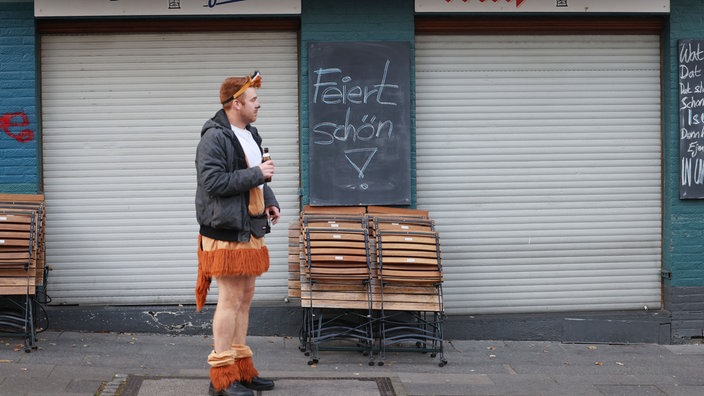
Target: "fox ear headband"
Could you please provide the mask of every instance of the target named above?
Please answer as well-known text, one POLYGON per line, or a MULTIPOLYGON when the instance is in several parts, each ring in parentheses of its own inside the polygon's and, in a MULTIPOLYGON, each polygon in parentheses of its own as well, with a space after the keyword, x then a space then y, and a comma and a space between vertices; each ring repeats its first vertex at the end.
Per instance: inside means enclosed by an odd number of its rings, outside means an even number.
POLYGON ((247 76, 247 79, 243 86, 229 98, 222 103, 222 106, 234 100, 245 92, 249 87, 259 88, 261 85, 262 79, 261 75, 259 71, 255 71, 251 76, 247 76))

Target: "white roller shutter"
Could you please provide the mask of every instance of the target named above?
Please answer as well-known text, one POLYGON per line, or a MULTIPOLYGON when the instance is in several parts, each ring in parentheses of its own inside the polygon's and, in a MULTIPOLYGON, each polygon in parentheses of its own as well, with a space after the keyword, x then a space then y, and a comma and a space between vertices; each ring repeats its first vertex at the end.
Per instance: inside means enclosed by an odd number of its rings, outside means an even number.
POLYGON ((194 304, 197 226, 194 209, 195 176, 194 157, 202 124, 219 109, 218 95, 220 83, 228 76, 249 74, 256 68, 263 74, 263 85, 259 92, 262 108, 256 124, 278 167, 272 186, 282 207, 283 220, 266 239, 271 253, 272 269, 257 281, 257 300, 282 300, 287 294, 287 229, 289 221, 298 221, 298 112, 297 41, 295 32, 214 32, 205 33, 46 35, 41 38, 41 70, 44 184, 47 204, 47 263, 54 269, 49 275, 48 293, 57 304, 194 304))
POLYGON ((446 281, 444 291, 446 308, 449 313, 502 313, 659 308, 660 302, 661 236, 661 184, 660 59, 659 36, 514 36, 422 35, 416 41, 418 207, 429 210, 441 234, 446 281))

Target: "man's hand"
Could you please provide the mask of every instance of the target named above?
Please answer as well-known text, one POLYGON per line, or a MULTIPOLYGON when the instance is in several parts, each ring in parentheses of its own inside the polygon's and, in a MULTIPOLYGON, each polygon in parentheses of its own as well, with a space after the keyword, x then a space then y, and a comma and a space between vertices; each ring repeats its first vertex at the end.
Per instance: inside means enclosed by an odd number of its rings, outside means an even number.
POLYGON ((264 178, 268 180, 272 178, 274 174, 275 169, 273 160, 270 160, 259 164, 259 166, 264 176, 264 178))
POLYGON ((270 206, 266 208, 266 210, 267 218, 270 220, 272 225, 278 224, 277 223, 280 217, 280 212, 278 207, 274 206, 270 206))

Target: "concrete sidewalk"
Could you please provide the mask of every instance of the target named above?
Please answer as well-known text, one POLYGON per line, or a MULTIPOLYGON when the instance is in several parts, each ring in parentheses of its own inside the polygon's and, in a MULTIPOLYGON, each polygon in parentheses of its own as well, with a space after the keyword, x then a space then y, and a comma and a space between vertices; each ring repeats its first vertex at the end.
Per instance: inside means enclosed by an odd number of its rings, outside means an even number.
MULTIPOLYGON (((249 343, 255 354, 255 363, 262 376, 276 378, 275 390, 260 393, 267 396, 286 395, 306 396, 311 395, 560 395, 704 395, 704 345, 666 345, 644 344, 631 345, 567 344, 556 342, 450 341, 445 342, 446 367, 439 367, 439 357, 413 352, 388 352, 383 366, 369 366, 367 357, 355 351, 321 351, 318 364, 308 365, 308 358, 299 349, 299 339, 284 337, 250 337, 249 343)), ((128 334, 63 332, 47 331, 39 335, 38 349, 25 354, 21 338, 4 337, 0 346, 0 396, 41 395, 161 396, 206 395, 208 386, 208 367, 205 360, 211 349, 211 336, 176 336, 164 334, 128 334)))

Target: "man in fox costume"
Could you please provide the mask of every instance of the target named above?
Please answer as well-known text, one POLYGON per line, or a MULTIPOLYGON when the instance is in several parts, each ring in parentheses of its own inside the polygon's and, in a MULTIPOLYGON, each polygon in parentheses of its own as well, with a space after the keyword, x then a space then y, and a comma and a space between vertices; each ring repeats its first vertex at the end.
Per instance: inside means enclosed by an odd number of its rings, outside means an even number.
POLYGON ((275 170, 273 161, 262 162, 261 136, 251 124, 256 120, 260 106, 256 88, 261 87, 261 75, 256 71, 252 76, 227 78, 220 87, 220 101, 224 107, 204 124, 196 153, 197 186, 196 197, 196 216, 200 226, 198 242, 198 275, 196 289, 196 307, 199 312, 205 303, 212 278, 216 280, 218 288, 218 300, 213 319, 214 350, 208 357, 211 380, 209 394, 213 396, 251 396, 254 390, 269 390, 274 388, 274 381, 259 377, 252 360, 252 352, 246 343, 250 307, 254 292, 255 278, 269 269, 269 254, 264 242, 264 234, 269 230, 268 223, 276 224, 280 216, 279 205, 273 192, 265 181, 273 176, 275 170))

